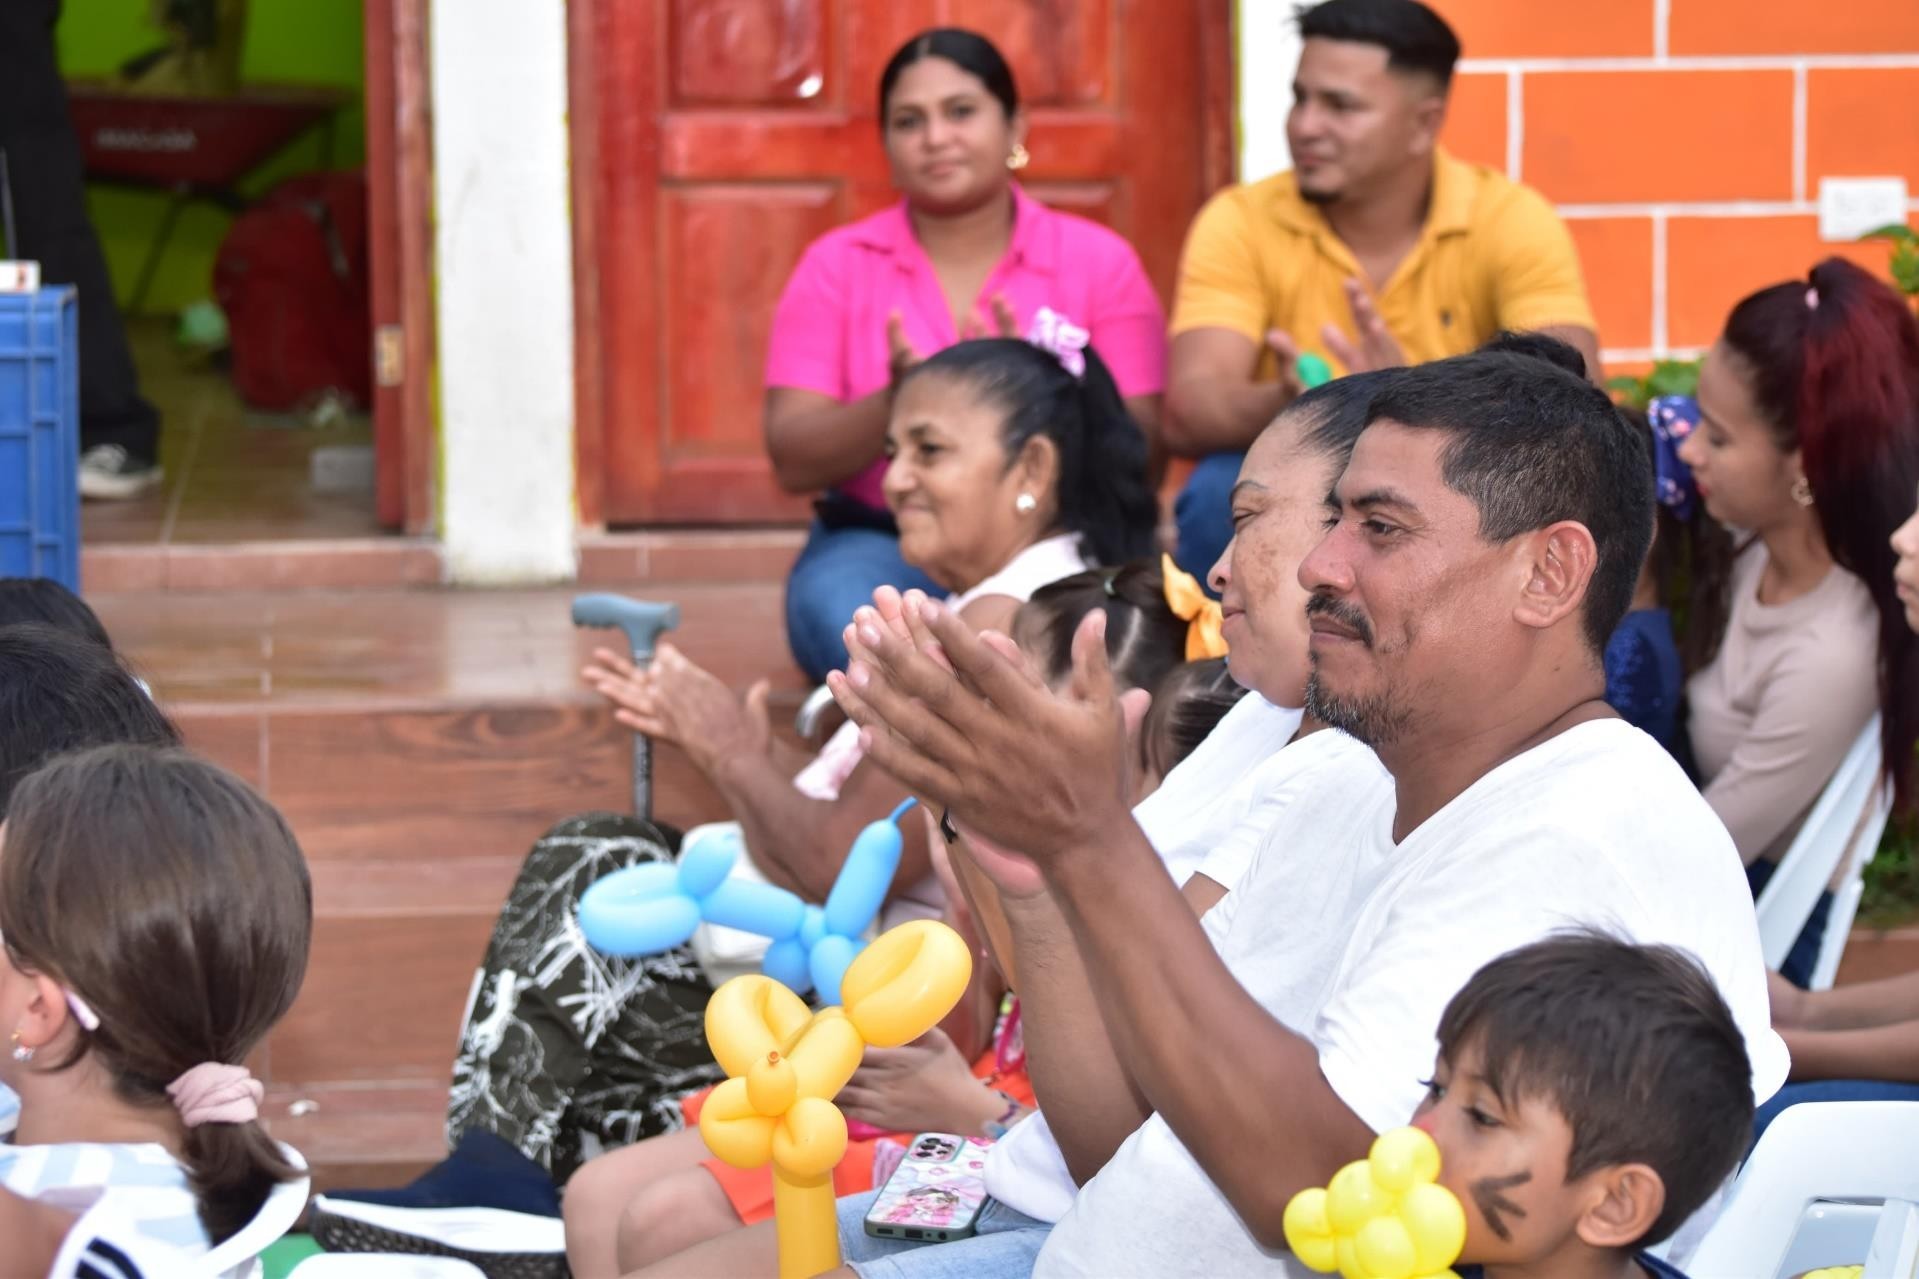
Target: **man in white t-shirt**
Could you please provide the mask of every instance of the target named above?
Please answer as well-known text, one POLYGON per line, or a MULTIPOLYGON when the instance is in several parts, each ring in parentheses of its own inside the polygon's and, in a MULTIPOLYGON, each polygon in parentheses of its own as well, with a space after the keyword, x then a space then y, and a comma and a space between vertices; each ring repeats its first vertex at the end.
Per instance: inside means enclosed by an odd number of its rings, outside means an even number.
MULTIPOLYGON (((1307 392, 1286 409, 1248 453, 1234 491, 1235 537, 1210 576, 1223 597, 1231 675, 1250 692, 1133 813, 1173 883, 1181 884, 1195 911, 1204 911, 1242 877, 1266 828, 1293 798, 1310 790, 1320 772, 1347 754, 1372 758, 1364 746, 1301 715, 1308 670, 1306 592, 1298 584, 1299 562, 1319 541, 1324 495, 1347 462, 1374 394, 1397 375, 1390 371, 1348 377, 1307 392)), ((1043 1112, 1016 1125, 988 1152, 985 1180, 994 1201, 978 1223, 979 1235, 932 1251, 899 1241, 868 1239, 855 1220, 848 1255, 871 1273, 991 1274, 1029 1269, 1047 1230, 1071 1205, 1078 1188, 1043 1112), (902 1252, 881 1265, 879 1252, 902 1252)), ((1091 995, 1083 969, 1039 962, 1020 982, 1030 1062, 1070 1068, 1070 1059, 1049 1049, 1056 988, 1070 1026, 1091 995)), ((766 1231, 730 1235, 662 1267, 669 1273, 748 1273, 765 1262, 766 1231)), ((1086 1121, 1073 1106, 1074 1081, 1063 1075, 1041 1084, 1072 1134, 1086 1121)), ((1140 1121, 1132 1113, 1112 1135, 1106 1151, 1140 1121)))
POLYGON ((1600 650, 1628 601, 1651 531, 1651 500, 1635 449, 1602 392, 1535 358, 1481 353, 1414 368, 1382 392, 1329 508, 1329 532, 1300 569, 1314 631, 1308 710, 1373 746, 1389 777, 1353 759, 1280 815, 1244 881, 1200 924, 1185 910, 1123 804, 1121 709, 1105 669, 1099 622, 1082 627, 1074 687, 1062 696, 1037 688, 994 639, 975 640, 936 607, 916 614, 959 675, 869 625, 850 678, 834 682, 850 714, 871 730, 874 758, 986 845, 978 859, 1004 890, 1021 954, 1066 946, 1091 977, 1093 996, 1077 1022, 1076 1110, 1107 1117, 1068 1135, 1056 1110, 1052 1124, 1084 1189, 1041 1253, 1035 1274, 1217 1274, 1287 1268, 1279 1223, 1288 1199, 1364 1153, 1373 1132, 1411 1118, 1442 1006, 1473 970, 1504 951, 1578 921, 1689 950, 1703 960, 1746 1034, 1760 1098, 1776 1088, 1786 1063, 1769 1026, 1756 926, 1728 835, 1663 752, 1604 707, 1600 650))

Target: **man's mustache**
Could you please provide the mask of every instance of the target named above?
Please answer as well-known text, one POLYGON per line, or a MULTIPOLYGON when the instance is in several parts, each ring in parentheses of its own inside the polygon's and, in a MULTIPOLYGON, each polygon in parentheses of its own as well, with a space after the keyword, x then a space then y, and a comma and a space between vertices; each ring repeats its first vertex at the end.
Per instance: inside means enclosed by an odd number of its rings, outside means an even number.
POLYGON ((1316 593, 1309 597, 1306 607, 1308 617, 1325 616, 1350 630, 1367 648, 1373 645, 1373 633, 1369 621, 1357 607, 1324 593, 1316 593))

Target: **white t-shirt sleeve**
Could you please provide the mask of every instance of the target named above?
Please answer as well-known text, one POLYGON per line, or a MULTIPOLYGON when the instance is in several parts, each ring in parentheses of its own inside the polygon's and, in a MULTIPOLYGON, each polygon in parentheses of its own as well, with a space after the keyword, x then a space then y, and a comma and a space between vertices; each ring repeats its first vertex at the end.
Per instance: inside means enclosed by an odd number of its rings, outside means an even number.
POLYGON ((1035 1113, 1018 1123, 989 1148, 984 1175, 987 1192, 998 1201, 1034 1219, 1050 1223, 1057 1222, 1071 1207, 1078 1189, 1043 1111, 1035 1113))
POLYGON ((1423 875, 1415 868, 1395 890, 1375 898, 1359 918, 1328 1001, 1321 1008, 1311 1034, 1324 1076, 1348 1107, 1377 1132, 1407 1123, 1419 1104, 1434 1064, 1437 1043, 1431 1036, 1452 996, 1488 961, 1558 930, 1584 923, 1604 927, 1620 918, 1642 918, 1642 908, 1624 903, 1631 890, 1608 869, 1603 850, 1572 848, 1564 830, 1546 833, 1531 825, 1505 837, 1485 831, 1471 856, 1442 858, 1440 874, 1423 875), (1554 839, 1556 855, 1548 860, 1527 855, 1541 837, 1554 839), (1429 1027, 1427 1036, 1406 1033, 1408 1027, 1429 1027))
MULTIPOLYGON (((1319 783, 1330 765, 1367 749, 1338 730, 1324 729, 1294 742, 1273 755, 1249 775, 1246 785, 1250 801, 1241 819, 1217 841, 1194 871, 1231 890, 1243 882, 1257 854, 1287 807, 1301 795, 1319 783)), ((1285 855, 1283 848, 1270 855, 1285 855)))

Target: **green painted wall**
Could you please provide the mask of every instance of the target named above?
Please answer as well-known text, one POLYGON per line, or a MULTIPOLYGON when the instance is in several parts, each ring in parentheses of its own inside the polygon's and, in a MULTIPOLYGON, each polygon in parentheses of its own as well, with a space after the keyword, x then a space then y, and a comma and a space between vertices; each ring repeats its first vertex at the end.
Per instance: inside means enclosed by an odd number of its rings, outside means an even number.
MULTIPOLYGON (((359 91, 363 84, 362 0, 250 0, 241 72, 247 81, 319 84, 359 91)), ((159 33, 149 24, 150 0, 66 0, 57 34, 61 66, 68 77, 98 78, 111 76, 124 60, 159 44, 159 33)), ((180 215, 144 307, 149 312, 170 313, 209 294, 213 259, 228 223, 225 213, 196 203, 180 215)), ((94 187, 88 201, 122 301, 130 293, 166 202, 162 194, 94 187)), ((245 189, 256 193, 286 175, 324 166, 319 131, 312 131, 249 178, 245 189)), ((364 117, 357 102, 337 115, 332 154, 333 168, 357 167, 364 162, 364 117)))

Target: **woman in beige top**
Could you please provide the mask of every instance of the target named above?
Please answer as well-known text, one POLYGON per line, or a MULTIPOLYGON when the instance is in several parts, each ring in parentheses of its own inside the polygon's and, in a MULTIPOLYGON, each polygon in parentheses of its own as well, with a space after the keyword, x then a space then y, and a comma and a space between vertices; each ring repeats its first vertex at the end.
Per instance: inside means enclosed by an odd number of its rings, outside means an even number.
POLYGON ((1902 807, 1909 799, 1914 741, 1919 735, 1919 650, 1895 592, 1890 534, 1908 512, 1919 470, 1919 329, 1900 295, 1862 269, 1835 257, 1815 267, 1809 279, 1770 286, 1741 301, 1703 364, 1699 387, 1701 426, 1681 446, 1710 516, 1743 534, 1729 574, 1696 583, 1696 593, 1721 594, 1725 610, 1699 609, 1694 617, 1725 616, 1714 651, 1688 681, 1689 743, 1708 798, 1761 883, 1851 744, 1876 710, 1882 710, 1886 771, 1902 807))

